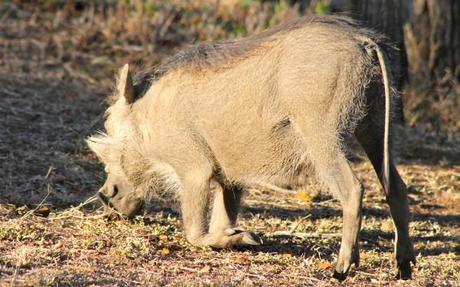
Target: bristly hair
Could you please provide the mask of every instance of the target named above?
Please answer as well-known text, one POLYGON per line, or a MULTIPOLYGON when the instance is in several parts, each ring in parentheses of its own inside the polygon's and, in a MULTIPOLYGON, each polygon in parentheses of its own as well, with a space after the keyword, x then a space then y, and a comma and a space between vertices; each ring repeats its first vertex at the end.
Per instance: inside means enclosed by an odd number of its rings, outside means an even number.
POLYGON ((202 43, 185 48, 176 54, 166 59, 159 65, 145 70, 136 74, 134 78, 134 86, 135 100, 141 97, 145 94, 152 84, 164 75, 175 70, 186 68, 202 68, 217 67, 237 58, 243 59, 262 44, 272 39, 272 36, 278 33, 283 33, 298 29, 313 24, 337 25, 346 31, 353 32, 358 32, 372 39, 375 43, 382 44, 386 47, 392 48, 386 37, 371 30, 360 27, 358 21, 347 17, 339 16, 311 16, 309 17, 301 17, 287 21, 278 26, 260 33, 244 38, 223 41, 211 43, 202 43))
POLYGON ((94 143, 107 145, 111 144, 111 140, 107 133, 106 133, 102 131, 98 130, 95 135, 91 135, 91 136, 87 138, 87 140, 94 143))

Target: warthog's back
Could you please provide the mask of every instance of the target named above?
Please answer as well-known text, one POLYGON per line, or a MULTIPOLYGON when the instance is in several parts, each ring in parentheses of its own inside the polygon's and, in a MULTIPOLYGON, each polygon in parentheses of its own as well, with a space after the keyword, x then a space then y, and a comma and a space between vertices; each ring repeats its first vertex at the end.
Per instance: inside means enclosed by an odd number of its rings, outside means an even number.
POLYGON ((382 36, 372 31, 358 26, 352 19, 344 17, 329 16, 325 17, 316 16, 297 18, 286 22, 274 28, 258 34, 245 38, 212 43, 202 43, 185 49, 173 56, 166 59, 158 66, 153 69, 150 69, 136 75, 135 88, 137 97, 141 97, 145 93, 152 83, 156 81, 166 74, 179 70, 187 70, 196 72, 198 70, 215 70, 227 67, 254 54, 253 52, 265 44, 278 40, 290 32, 301 29, 310 29, 310 31, 304 31, 316 39, 315 43, 309 43, 315 45, 320 45, 324 48, 323 44, 339 46, 343 44, 340 40, 345 35, 353 37, 357 36, 371 39, 376 42, 382 42, 382 36), (311 29, 316 26, 320 31, 311 29), (320 37, 325 41, 321 41, 320 37))

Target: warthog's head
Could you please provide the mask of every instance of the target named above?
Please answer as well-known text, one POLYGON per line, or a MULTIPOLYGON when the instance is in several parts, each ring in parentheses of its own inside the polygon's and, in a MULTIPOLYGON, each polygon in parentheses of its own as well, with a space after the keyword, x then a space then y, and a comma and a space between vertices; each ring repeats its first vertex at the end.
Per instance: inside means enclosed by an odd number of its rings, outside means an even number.
POLYGON ((118 177, 113 175, 109 168, 107 179, 105 183, 101 189, 96 193, 101 202, 106 206, 114 209, 124 215, 130 217, 132 217, 138 213, 142 207, 144 202, 142 198, 136 195, 133 188, 128 181, 123 178, 123 176, 118 177))
POLYGON ((87 142, 89 146, 96 154, 100 160, 104 163, 107 176, 106 182, 97 194, 99 198, 105 206, 110 207, 126 216, 131 217, 137 214, 142 207, 144 202, 142 194, 134 183, 131 176, 133 167, 131 156, 127 154, 127 140, 132 132, 128 116, 130 107, 134 100, 132 79, 129 74, 129 68, 127 64, 121 70, 117 84, 117 89, 114 102, 107 112, 107 118, 105 124, 106 133, 102 133, 88 138, 87 142))

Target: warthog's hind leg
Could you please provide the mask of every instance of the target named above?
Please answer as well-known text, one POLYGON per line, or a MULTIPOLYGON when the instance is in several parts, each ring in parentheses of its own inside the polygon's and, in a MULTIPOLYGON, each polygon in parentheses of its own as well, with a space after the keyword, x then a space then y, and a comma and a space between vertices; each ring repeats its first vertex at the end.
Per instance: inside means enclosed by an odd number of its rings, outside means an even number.
MULTIPOLYGON (((409 236, 409 210, 406 186, 400 176, 393 162, 390 153, 390 186, 389 191, 386 191, 386 198, 389 205, 396 231, 396 235, 395 254, 398 268, 397 279, 411 279, 411 262, 415 263, 415 258, 413 245, 409 236)), ((355 132, 357 138, 364 149, 376 172, 381 183, 383 179, 382 167, 383 161, 383 124, 377 124, 369 118, 370 113, 359 126, 355 132)))

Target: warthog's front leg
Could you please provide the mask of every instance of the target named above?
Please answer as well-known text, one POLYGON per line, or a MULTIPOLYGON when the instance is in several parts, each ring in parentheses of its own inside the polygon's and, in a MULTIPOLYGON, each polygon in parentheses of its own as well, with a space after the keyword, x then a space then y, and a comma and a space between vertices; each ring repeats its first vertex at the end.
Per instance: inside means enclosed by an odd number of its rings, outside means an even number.
POLYGON ((250 245, 259 245, 258 241, 250 232, 243 232, 232 228, 233 224, 236 219, 237 212, 233 212, 230 207, 230 214, 226 209, 226 205, 232 206, 236 204, 228 200, 232 197, 225 196, 221 188, 216 190, 216 193, 213 206, 213 214, 214 220, 211 220, 211 227, 208 233, 208 225, 207 223, 211 191, 210 182, 210 174, 203 172, 188 172, 181 180, 182 187, 181 194, 181 205, 184 227, 187 240, 192 244, 196 246, 208 246, 216 248, 226 248, 235 246, 250 245))
POLYGON ((334 277, 343 280, 346 276, 352 263, 354 263, 357 267, 359 264, 359 233, 361 226, 361 209, 363 193, 363 189, 361 184, 354 174, 348 163, 344 158, 339 161, 340 171, 337 177, 341 196, 341 201, 343 212, 342 242, 337 263, 335 270, 334 277))

